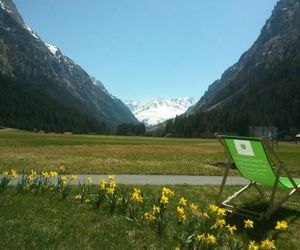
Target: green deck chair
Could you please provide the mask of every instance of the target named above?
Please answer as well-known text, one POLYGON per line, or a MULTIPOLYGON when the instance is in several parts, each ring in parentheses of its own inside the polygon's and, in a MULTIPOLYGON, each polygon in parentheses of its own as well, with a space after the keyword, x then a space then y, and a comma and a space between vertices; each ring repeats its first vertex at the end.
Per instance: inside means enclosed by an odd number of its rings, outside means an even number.
POLYGON ((225 207, 228 211, 259 220, 265 219, 269 219, 272 213, 273 213, 296 192, 300 195, 300 178, 292 178, 285 167, 282 161, 279 160, 275 153, 264 138, 241 137, 220 135, 216 134, 216 137, 224 147, 228 162, 218 196, 217 201, 219 205, 225 207), (254 187, 265 201, 265 196, 258 184, 273 187, 271 193, 270 202, 266 211, 260 213, 245 209, 238 208, 228 203, 234 199, 249 188, 254 187), (249 184, 244 187, 222 202, 220 201, 221 199, 229 170, 233 164, 238 170, 242 176, 250 181, 249 184), (282 188, 287 189, 288 193, 283 199, 276 201, 277 188, 282 188), (283 172, 285 176, 280 176, 283 172))

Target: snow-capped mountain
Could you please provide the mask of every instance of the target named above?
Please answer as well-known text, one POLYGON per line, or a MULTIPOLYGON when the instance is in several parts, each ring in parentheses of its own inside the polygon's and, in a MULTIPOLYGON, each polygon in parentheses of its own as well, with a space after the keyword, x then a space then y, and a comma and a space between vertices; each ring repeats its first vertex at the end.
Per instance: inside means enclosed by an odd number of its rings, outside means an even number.
POLYGON ((124 102, 129 108, 135 116, 139 121, 145 123, 146 126, 151 126, 163 122, 168 119, 173 118, 183 113, 191 106, 195 104, 197 100, 192 97, 184 97, 180 98, 172 99, 167 99, 161 98, 145 100, 137 101, 126 101, 124 102))

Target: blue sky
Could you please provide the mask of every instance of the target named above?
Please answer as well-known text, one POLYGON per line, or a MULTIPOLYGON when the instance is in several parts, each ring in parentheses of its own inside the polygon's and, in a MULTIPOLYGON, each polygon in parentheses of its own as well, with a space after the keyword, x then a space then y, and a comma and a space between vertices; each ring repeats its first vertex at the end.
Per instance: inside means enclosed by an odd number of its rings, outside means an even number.
POLYGON ((258 36, 263 25, 272 12, 277 0, 151 0, 20 0, 13 0, 26 23, 45 41, 57 46, 68 56, 103 83, 110 92, 123 100, 138 100, 158 97, 173 98, 185 96, 201 97, 206 89, 214 80, 218 79, 225 70, 239 59, 242 53, 248 49, 258 36))

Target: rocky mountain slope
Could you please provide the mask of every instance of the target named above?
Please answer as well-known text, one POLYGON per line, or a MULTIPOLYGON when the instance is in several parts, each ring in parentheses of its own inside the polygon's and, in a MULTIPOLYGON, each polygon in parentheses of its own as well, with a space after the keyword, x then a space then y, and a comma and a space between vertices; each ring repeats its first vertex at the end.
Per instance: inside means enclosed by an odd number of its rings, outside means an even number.
POLYGON ((211 84, 206 92, 203 96, 193 108, 189 109, 186 115, 175 121, 169 121, 166 127, 166 133, 172 133, 181 136, 197 136, 202 133, 219 131, 229 133, 235 133, 247 135, 249 131, 249 126, 274 126, 278 127, 280 131, 285 131, 291 134, 300 129, 300 0, 280 0, 275 7, 270 18, 266 22, 258 38, 249 49, 240 57, 239 61, 224 72, 220 79, 211 84))
MULTIPOLYGON (((239 61, 224 72, 220 79, 211 84, 204 95, 195 106, 192 110, 209 110, 223 104, 248 87, 254 82, 265 74, 272 71, 281 64, 299 54, 300 26, 300 0, 280 0, 274 10, 272 15, 261 30, 261 34, 248 51, 247 51, 240 57, 239 61)), ((274 84, 270 82, 269 84, 274 84)))
MULTIPOLYGON (((105 123, 110 127, 114 127, 118 124, 123 123, 139 123, 127 107, 120 100, 108 93, 102 83, 94 79, 77 64, 61 52, 59 48, 43 42, 40 37, 25 24, 22 18, 19 14, 14 4, 11 0, 0 0, 0 75, 11 78, 17 84, 19 80, 24 84, 29 85, 32 91, 38 91, 64 109, 73 111, 80 116, 81 115, 100 123, 105 123)), ((3 123, 9 123, 9 117, 2 118, 3 123)), ((39 105, 43 105, 41 101, 39 105)), ((10 91, 11 95, 14 92, 10 91)))
POLYGON ((125 101, 125 103, 141 123, 142 122, 147 126, 152 126, 165 121, 165 120, 176 117, 178 115, 182 114, 190 107, 195 104, 196 100, 191 97, 182 97, 184 98, 169 99, 159 98, 140 101, 125 101))

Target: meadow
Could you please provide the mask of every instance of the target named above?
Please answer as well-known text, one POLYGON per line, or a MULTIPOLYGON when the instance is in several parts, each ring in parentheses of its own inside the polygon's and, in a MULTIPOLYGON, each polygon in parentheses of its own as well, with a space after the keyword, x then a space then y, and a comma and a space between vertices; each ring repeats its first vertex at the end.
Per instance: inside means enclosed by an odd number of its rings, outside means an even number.
MULTIPOLYGON (((20 172, 24 171, 29 172, 32 168, 39 171, 54 170, 63 163, 67 168, 67 172, 71 174, 111 174, 173 174, 196 175, 223 175, 223 167, 226 161, 223 149, 217 140, 211 139, 189 139, 167 138, 139 137, 106 136, 92 135, 50 134, 34 133, 8 129, 0 130, 0 171, 13 168, 20 172)), ((285 163, 292 174, 300 176, 300 146, 293 143, 279 143, 278 155, 285 163)), ((236 175, 235 171, 231 171, 230 175, 236 175)))
MULTIPOLYGON (((156 229, 147 222, 138 217, 138 222, 128 219, 118 209, 111 215, 108 203, 104 203, 97 209, 88 203, 81 203, 71 198, 80 189, 75 187, 69 199, 61 200, 59 196, 48 193, 42 195, 33 193, 17 194, 16 189, 10 187, 0 194, 0 249, 7 249, 177 249, 186 249, 183 244, 187 240, 190 233, 188 229, 194 217, 189 214, 183 223, 178 222, 176 208, 180 197, 184 197, 189 204, 197 204, 199 211, 205 210, 214 199, 219 187, 189 186, 170 186, 171 190, 175 191, 175 196, 171 198, 166 210, 170 213, 164 235, 159 237, 156 229)), ((254 222, 254 229, 248 230, 244 229, 244 218, 229 214, 225 217, 226 222, 237 227, 233 235, 229 234, 225 241, 228 248, 224 246, 218 249, 242 249, 234 247, 230 248, 228 243, 232 237, 241 240, 246 237, 246 250, 250 240, 254 240, 259 245, 263 240, 272 238, 277 249, 299 250, 298 236, 300 232, 300 208, 285 204, 268 222, 254 222), (286 232, 275 232, 276 221, 287 221, 289 226, 286 232)), ((156 186, 140 186, 145 201, 141 206, 143 212, 151 210, 152 196, 159 194, 162 187, 156 186)), ((254 192, 250 192, 237 202, 253 208, 256 204, 258 209, 262 209, 265 204, 260 205, 254 192)), ((216 235, 222 236, 222 229, 213 229, 209 226, 206 232, 216 235)), ((131 193, 134 186, 120 187, 131 193)), ((228 187, 226 190, 227 194, 239 187, 228 187)), ((211 245, 203 249, 217 249, 211 245)), ((272 248, 260 248, 264 249, 274 249, 272 248)))
MULTIPOLYGON (((36 170, 32 179, 28 178, 21 186, 0 186, 0 249, 226 249, 244 249, 248 249, 249 242, 253 240, 264 249, 261 243, 267 239, 274 240, 277 249, 299 249, 298 236, 300 232, 300 218, 299 195, 295 197, 276 212, 268 222, 254 222, 254 229, 244 229, 245 218, 235 215, 227 214, 219 218, 210 211, 209 207, 215 200, 219 187, 215 186, 200 186, 178 185, 168 187, 175 193, 166 204, 162 204, 162 186, 143 185, 145 186, 117 185, 112 189, 108 182, 99 197, 101 186, 85 185, 69 186, 68 182, 62 182, 62 175, 57 176, 60 186, 55 187, 48 181, 45 172, 41 183, 38 174, 44 171, 59 171, 59 166, 65 165, 64 174, 77 174, 86 173, 101 174, 106 173, 161 174, 222 175, 226 160, 222 148, 216 140, 200 139, 159 138, 58 134, 43 134, 7 129, 0 131, 0 171, 15 169, 20 175, 21 172, 30 173, 32 168, 36 170), (159 205, 165 212, 163 233, 158 233, 159 213, 148 215, 153 209, 153 204, 159 205), (219 228, 213 228, 214 223, 226 220, 226 226, 236 226, 237 230, 231 234, 224 225, 219 228), (275 230, 277 221, 288 222, 288 228, 282 232, 275 230), (217 236, 217 242, 209 241, 209 234, 217 236), (182 197, 186 200, 186 205, 179 204, 182 197), (193 206, 198 206, 194 215, 192 210, 193 206), (201 232, 206 236, 205 241, 201 237, 201 232), (100 198, 102 203, 95 207, 100 198), (127 200, 126 206, 121 202, 127 200), (153 221, 151 215, 156 216, 153 221)), ((292 143, 280 143, 277 152, 280 158, 284 160, 288 168, 295 176, 300 175, 300 146, 292 143)), ((237 199, 236 204, 259 211, 267 207, 267 202, 261 202, 253 189, 237 199)), ((226 186, 224 197, 238 189, 238 186, 226 186)), ((285 190, 279 190, 279 196, 283 195, 285 190)), ((238 175, 233 169, 230 175, 238 175)), ((269 192, 271 188, 262 188, 269 192)), ((259 249, 254 247, 249 249, 259 249)))

